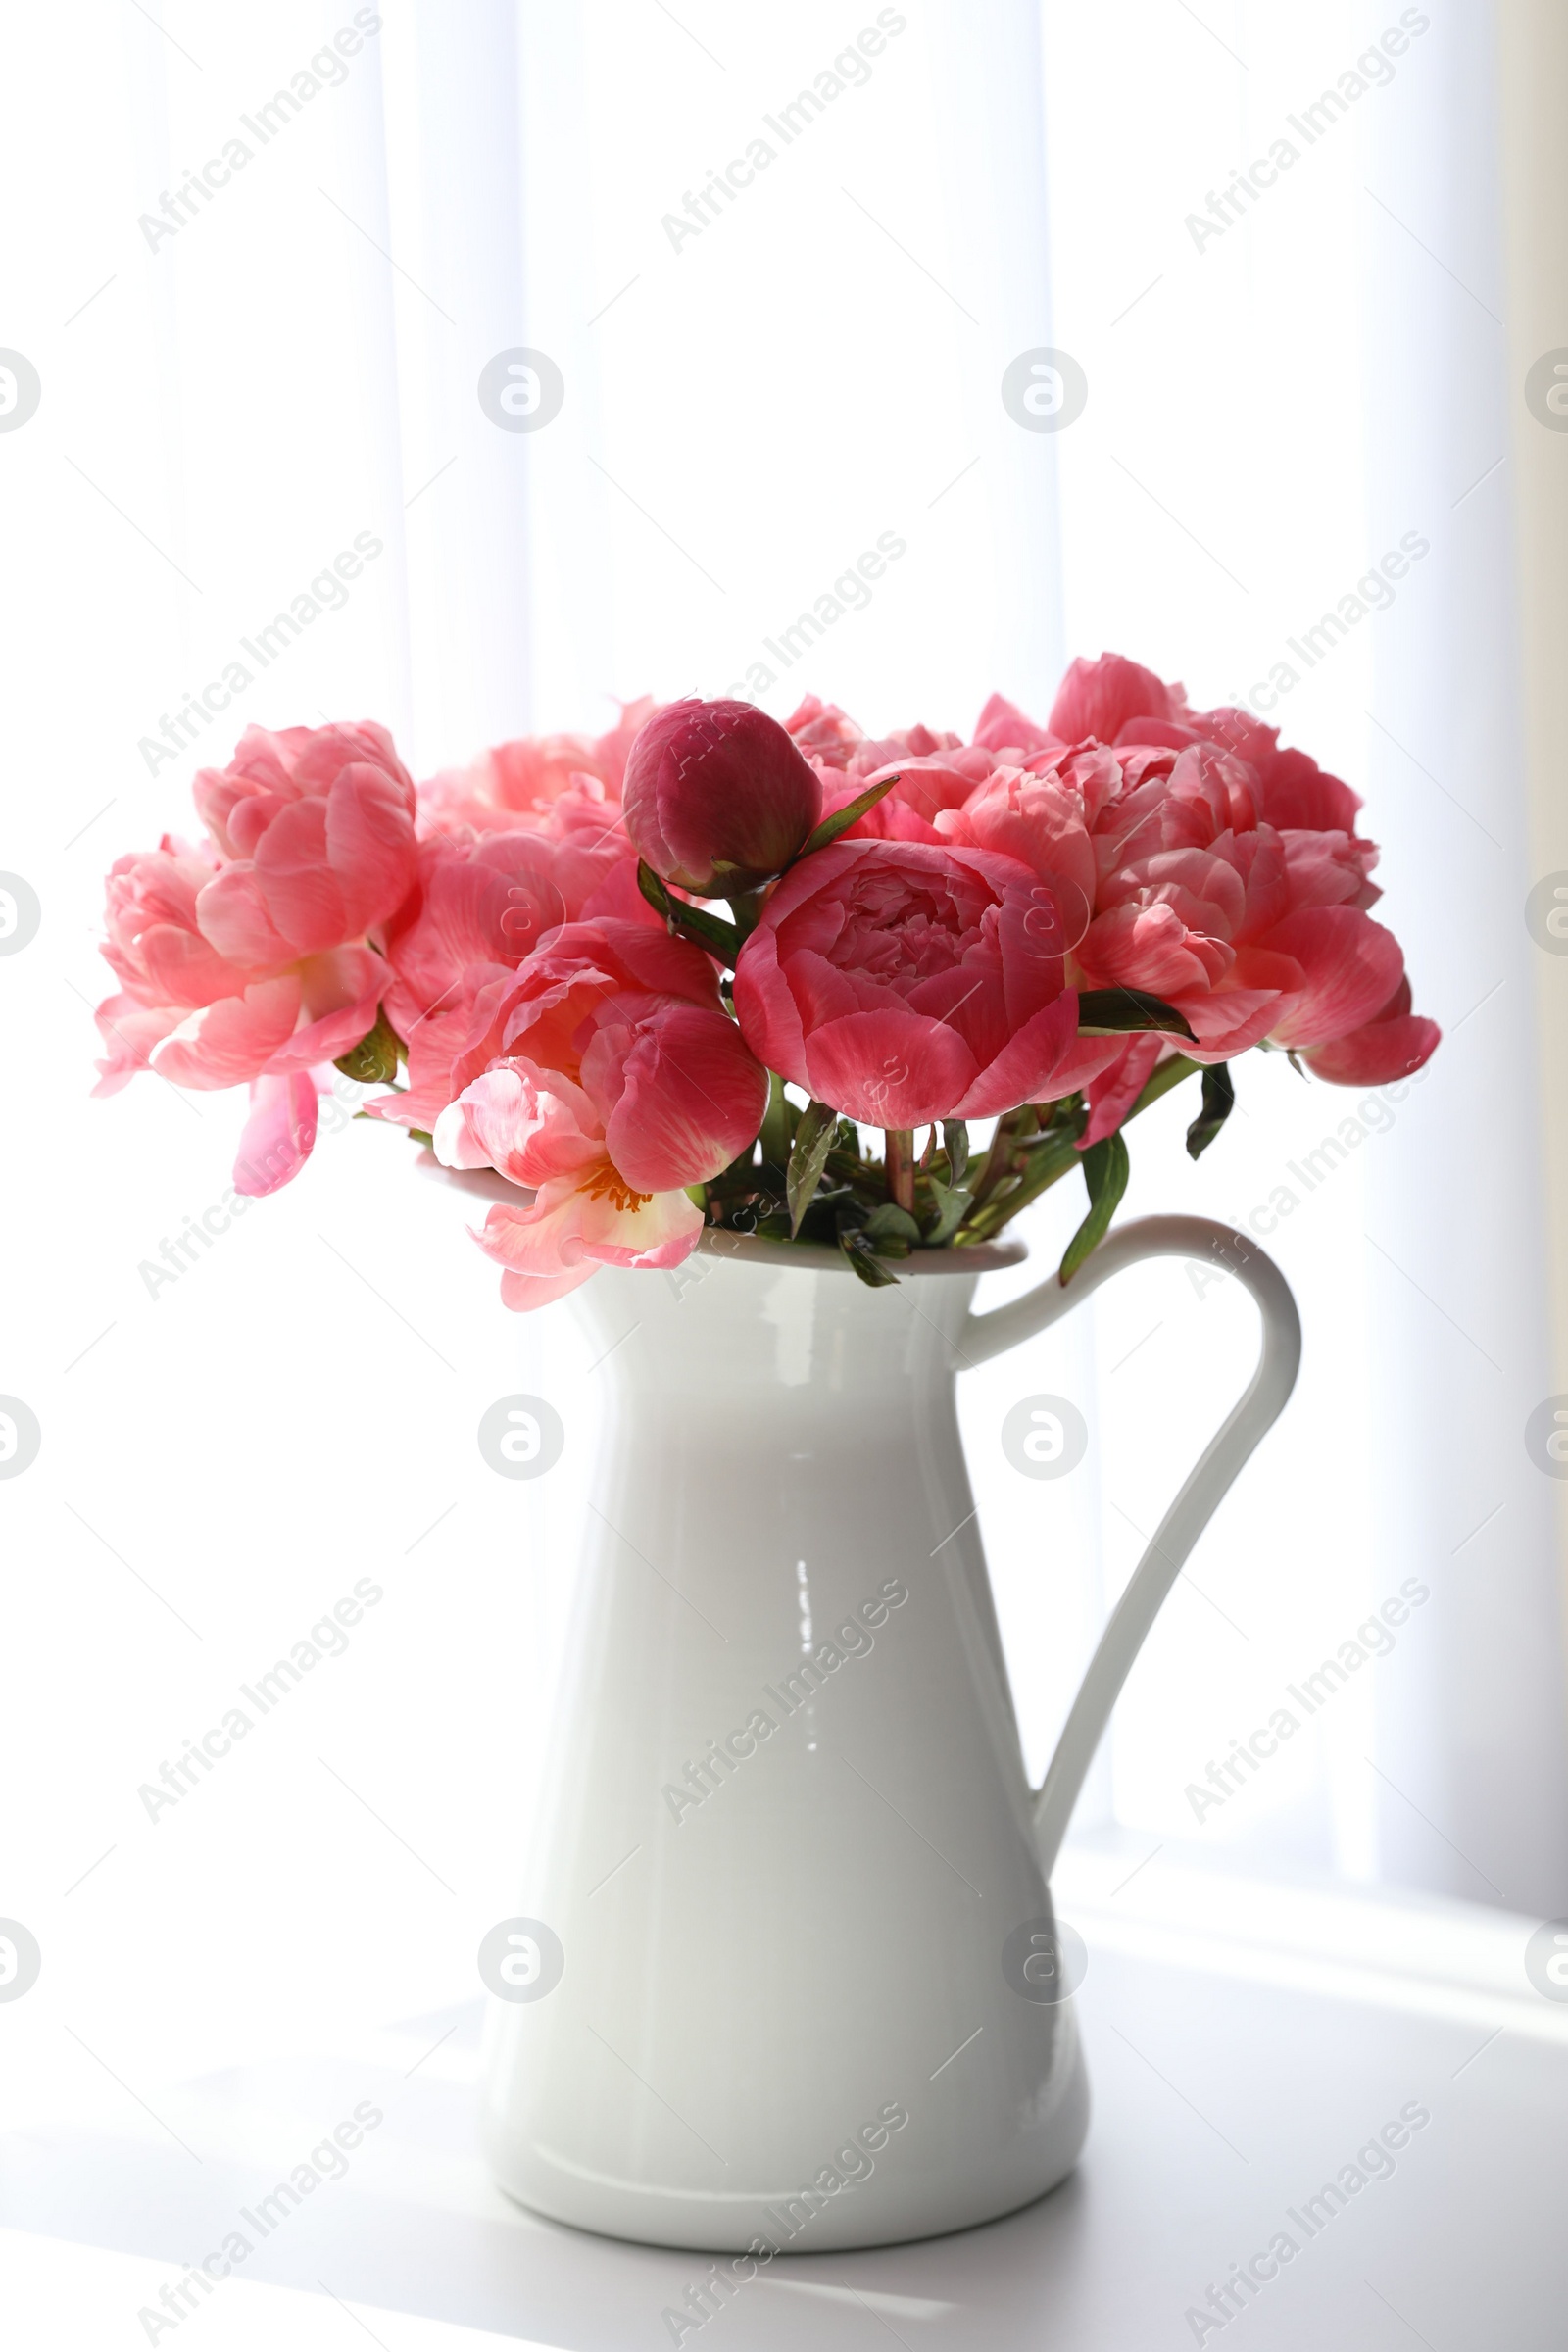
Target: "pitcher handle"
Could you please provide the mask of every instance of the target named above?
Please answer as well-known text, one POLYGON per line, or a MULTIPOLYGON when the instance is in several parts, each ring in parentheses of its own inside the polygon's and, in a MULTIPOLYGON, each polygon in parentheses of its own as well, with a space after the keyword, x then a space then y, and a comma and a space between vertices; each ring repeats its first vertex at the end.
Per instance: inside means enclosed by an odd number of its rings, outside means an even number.
POLYGON ((1156 1530, 1103 1631, 1035 1799, 1034 1820, 1044 1870, 1050 1877, 1080 1790, 1121 1688, 1164 1599, 1215 1509, 1288 1399, 1298 1370, 1301 1342, 1299 1319, 1292 1292, 1275 1263, 1250 1238, 1210 1220, 1173 1215, 1145 1218, 1113 1230, 1084 1262, 1067 1288, 1054 1276, 1008 1305, 967 1319, 956 1342, 960 1368, 982 1361, 1051 1326, 1109 1278, 1142 1259, 1171 1255, 1202 1259, 1234 1275, 1253 1296, 1261 1316, 1261 1351, 1252 1380, 1193 1469, 1156 1530))

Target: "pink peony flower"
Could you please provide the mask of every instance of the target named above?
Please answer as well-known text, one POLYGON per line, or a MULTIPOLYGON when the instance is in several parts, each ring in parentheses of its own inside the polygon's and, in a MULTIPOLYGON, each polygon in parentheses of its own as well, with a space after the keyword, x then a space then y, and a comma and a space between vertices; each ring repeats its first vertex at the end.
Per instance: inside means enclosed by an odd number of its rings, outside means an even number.
POLYGON ((956 846, 967 846, 1014 856, 1054 891, 1062 909, 1068 947, 1075 947, 1087 931, 1095 907, 1098 860, 1090 831, 1123 780, 1115 756, 1097 745, 1071 750, 1063 748, 1042 771, 998 765, 959 806, 938 812, 933 821, 939 837, 956 846))
POLYGON ((201 771, 194 792, 217 846, 193 848, 167 837, 158 850, 118 859, 108 879, 105 955, 122 989, 97 1009, 107 1047, 98 1092, 113 1092, 142 1067, 191 1089, 210 1090, 250 1082, 253 1112, 240 1146, 234 1181, 241 1192, 270 1191, 291 1178, 308 1156, 316 1132, 316 1084, 308 1074, 354 1048, 373 1026, 390 971, 367 934, 396 912, 415 877, 414 789, 383 729, 368 723, 272 733, 248 728, 227 769, 201 771))
POLYGON ((502 1067, 523 1071, 559 1103, 577 1104, 571 1133, 595 1145, 579 1182, 552 1164, 554 1189, 530 1209, 493 1211, 487 1241, 505 1240, 513 1305, 538 1303, 584 1279, 597 1262, 673 1264, 693 1247, 703 1219, 682 1189, 717 1174, 754 1142, 767 1104, 768 1079, 719 1003, 714 968, 703 953, 658 927, 607 920, 569 924, 553 933, 515 974, 500 974, 481 989, 469 1038, 450 1068, 450 1097, 461 1106, 509 1104, 525 1123, 522 1142, 449 1112, 435 1127, 438 1152, 454 1165, 494 1164, 515 1182, 545 1185, 542 1160, 518 1157, 537 1112, 519 1094, 487 1085, 502 1067), (484 1158, 453 1159, 460 1134, 484 1158), (558 1287, 543 1293, 519 1287, 546 1278, 558 1287))
POLYGON ((628 755, 623 787, 624 822, 633 845, 656 873, 680 888, 709 895, 750 890, 781 870, 793 858, 821 816, 821 790, 814 772, 783 727, 750 703, 722 700, 668 704, 641 729, 628 755))
POLYGON ((499 1064, 472 1082, 438 1120, 433 1147, 444 1164, 459 1168, 493 1166, 516 1184, 534 1188, 532 1200, 492 1204, 476 1241, 503 1269, 503 1303, 520 1311, 543 1305, 582 1285, 605 1263, 651 1268, 678 1265, 696 1246, 704 1224, 703 1211, 679 1189, 643 1193, 626 1182, 610 1155, 599 1111, 588 1090, 523 1061, 499 1064))
MULTIPOLYGON (((991 756, 972 748, 945 746, 935 751, 892 755, 862 771, 855 760, 846 772, 822 771, 824 815, 835 811, 890 776, 898 778, 884 798, 847 829, 840 839, 890 839, 940 843, 945 837, 939 820, 963 807, 992 769, 991 756)), ((885 741, 875 747, 879 755, 890 748, 885 741)), ((926 729, 910 730, 915 737, 927 736, 926 729)))
POLYGON ((993 853, 916 843, 838 841, 785 875, 741 953, 733 984, 736 1010, 747 1044, 767 1066, 852 1117, 886 1127, 907 1127, 955 1115, 982 1118, 1062 1090, 1053 1082, 1076 1042, 1077 997, 1063 986, 1064 936, 1055 898, 1017 859, 993 853))
POLYGON ((854 753, 864 740, 862 731, 838 706, 825 704, 815 695, 807 696, 784 725, 803 756, 824 767, 846 769, 854 753))
POLYGON ((276 962, 236 963, 221 955, 202 928, 215 881, 224 870, 210 854, 167 838, 158 851, 122 856, 111 869, 107 889, 105 956, 124 992, 106 1001, 96 1015, 109 1049, 97 1093, 112 1093, 148 1065, 177 1084, 200 1090, 220 1089, 269 1072, 329 1061, 356 1044, 373 1025, 386 967, 368 944, 345 944, 276 962))
POLYGON ((486 751, 465 768, 444 770, 418 788, 421 831, 450 832, 466 827, 477 831, 530 829, 543 825, 562 799, 585 783, 599 786, 607 804, 616 809, 627 755, 636 734, 658 709, 651 697, 624 704, 616 726, 596 739, 565 733, 513 740, 486 751))
MULTIPOLYGON (((1366 915, 1377 900, 1375 846, 1356 835, 1357 796, 1300 752, 1279 750, 1277 733, 1241 710, 1192 710, 1181 688, 1115 655, 1070 665, 1045 731, 994 696, 975 736, 995 759, 1010 737, 1035 748, 1002 767, 958 808, 936 819, 942 836, 1017 855, 1060 899, 1072 947, 1067 978, 1091 987, 1139 987, 1174 1003, 1198 1034, 1185 1051, 1200 1061, 1224 1060, 1263 1041, 1303 1051, 1318 1075, 1365 1084, 1368 1069, 1405 1075, 1436 1048, 1437 1028, 1410 1016, 1396 943, 1366 915), (1085 838, 1095 862, 1088 922, 1078 920, 1086 885, 1085 838), (1056 748, 1048 738, 1087 732, 1096 739, 1056 748)), ((1146 1037, 1129 1042, 1090 1080, 1088 1145, 1114 1130, 1170 1044, 1146 1037)))
POLYGON ((386 998, 387 1017, 408 1048, 408 1087, 366 1103, 371 1115, 427 1131, 456 1093, 450 1081, 451 1064, 467 1040, 480 989, 521 964, 545 935, 564 922, 604 913, 663 933, 663 924, 636 888, 634 855, 617 824, 604 822, 603 787, 579 775, 536 830, 430 835, 419 847, 419 882, 387 931, 386 953, 395 974, 386 998))
POLYGON ((1434 1021, 1412 1014, 1410 984, 1405 977, 1380 1011, 1363 1024, 1321 1045, 1303 1049, 1302 1057, 1315 1074, 1333 1084, 1360 1086, 1387 1084, 1410 1075, 1423 1066, 1440 1042, 1441 1033, 1434 1021))
POLYGON ((1079 657, 1070 662, 1059 686, 1048 723, 1051 736, 1067 744, 1089 737, 1114 745, 1125 723, 1133 718, 1173 716, 1186 710, 1183 688, 1165 685, 1153 672, 1120 656, 1103 654, 1096 660, 1079 657))
POLYGON ((1027 755, 1053 748, 1062 740, 1024 715, 1010 701, 999 694, 992 694, 981 711, 972 740, 974 746, 989 750, 999 758, 1021 763, 1027 755))
POLYGON ((302 953, 333 949, 358 938, 395 912, 416 877, 415 789, 384 729, 367 722, 317 729, 246 730, 227 768, 200 770, 192 784, 197 807, 225 861, 204 890, 195 913, 204 936, 232 964, 273 967, 302 953))
POLYGON ((585 1051, 601 1023, 634 1021, 671 999, 722 1016, 714 966, 703 952, 659 925, 602 918, 566 924, 551 934, 516 972, 494 974, 478 991, 470 1032, 452 1068, 452 1098, 494 1061, 518 1055, 577 1081, 585 1051))
POLYGON ((767 1100, 767 1075, 752 1058, 734 1023, 720 1011, 666 998, 622 1018, 602 1017, 583 1049, 578 1082, 518 1056, 498 1062, 469 1082, 436 1122, 433 1141, 438 1157, 455 1167, 494 1166, 515 1184, 538 1188, 532 1203, 492 1207, 481 1243, 508 1269, 502 1297, 514 1307, 542 1303, 586 1279, 600 1262, 662 1267, 679 1262, 696 1244, 704 1219, 683 1189, 720 1173, 756 1136, 767 1100))

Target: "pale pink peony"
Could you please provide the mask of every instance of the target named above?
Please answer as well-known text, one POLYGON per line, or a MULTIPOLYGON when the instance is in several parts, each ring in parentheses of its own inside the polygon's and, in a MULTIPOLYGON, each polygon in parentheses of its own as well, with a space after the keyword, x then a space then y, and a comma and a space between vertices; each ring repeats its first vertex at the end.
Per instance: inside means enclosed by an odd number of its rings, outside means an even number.
POLYGON ((108 880, 105 955, 123 992, 99 1006, 97 1018, 108 1048, 98 1092, 113 1092, 142 1067, 194 1090, 251 1084, 253 1108, 236 1162, 235 1185, 243 1192, 271 1191, 297 1173, 315 1141, 317 1085, 308 1074, 356 1047, 373 1026, 390 971, 368 935, 397 911, 415 877, 414 788, 383 730, 368 722, 318 729, 247 730, 228 767, 200 773, 194 791, 215 845, 194 848, 167 837, 158 850, 117 859, 108 880))
POLYGON ((456 1167, 494 1166, 514 1183, 537 1189, 532 1203, 492 1207, 481 1238, 486 1250, 507 1268, 502 1297, 515 1307, 541 1304, 587 1279, 600 1262, 659 1267, 677 1263, 695 1247, 704 1219, 683 1189, 716 1175, 755 1138, 767 1099, 767 1081, 726 1014, 667 998, 623 1017, 601 1016, 581 1054, 577 1081, 519 1056, 497 1062, 470 1081, 436 1122, 433 1140, 438 1158, 456 1167))
POLYGON ((510 740, 485 752, 466 767, 441 771, 418 789, 420 832, 449 832, 466 827, 480 831, 508 831, 544 825, 558 802, 584 781, 598 785, 617 814, 620 789, 630 744, 659 708, 652 698, 644 697, 622 706, 617 725, 597 738, 568 733, 510 740))
POLYGON ((805 758, 829 768, 845 769, 858 747, 864 741, 862 729, 835 705, 825 704, 815 695, 808 695, 784 725, 805 758))
POLYGON ((677 1265, 697 1247, 704 1214, 681 1189, 643 1193, 628 1184, 610 1158, 601 1118, 587 1090, 518 1060, 498 1065, 474 1080, 441 1116, 433 1139, 438 1158, 456 1168, 493 1166, 519 1186, 533 1187, 533 1199, 492 1204, 476 1241, 503 1269, 502 1301, 517 1311, 538 1307, 581 1286, 605 1263, 652 1269, 677 1265))
POLYGON ((273 968, 298 955, 329 950, 359 939, 396 911, 416 877, 415 789, 384 728, 366 722, 314 729, 246 730, 228 766, 199 771, 192 786, 197 807, 225 861, 203 892, 195 913, 203 934, 229 963, 273 968))

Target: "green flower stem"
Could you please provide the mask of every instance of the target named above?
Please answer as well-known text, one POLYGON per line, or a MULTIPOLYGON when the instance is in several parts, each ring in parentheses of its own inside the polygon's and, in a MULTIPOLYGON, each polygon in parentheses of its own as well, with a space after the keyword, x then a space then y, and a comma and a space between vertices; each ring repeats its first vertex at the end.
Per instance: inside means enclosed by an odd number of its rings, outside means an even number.
POLYGON ((970 1213, 971 1223, 976 1212, 985 1206, 1004 1175, 1007 1174, 1019 1111, 1013 1111, 999 1119, 985 1161, 973 1188, 975 1207, 970 1213))
POLYGON ((912 1214, 914 1205, 913 1130, 892 1129, 884 1131, 885 1150, 884 1158, 887 1199, 898 1206, 912 1214))
POLYGON ((732 892, 728 899, 734 925, 742 944, 750 936, 760 914, 764 899, 763 889, 760 888, 751 892, 732 892))
POLYGON ((783 1171, 788 1165, 792 1141, 790 1107, 784 1090, 784 1081, 775 1073, 770 1072, 768 1102, 762 1120, 760 1137, 763 1162, 783 1171))
MULTIPOLYGON (((1034 1148, 1021 1181, 1000 1199, 979 1203, 956 1238, 956 1246, 989 1241, 1015 1215, 1079 1163, 1083 1156, 1073 1140, 1065 1137, 1060 1144, 1045 1143, 1034 1148)), ((1201 1066, 1178 1054, 1155 1070, 1127 1115, 1126 1124, 1201 1066)))

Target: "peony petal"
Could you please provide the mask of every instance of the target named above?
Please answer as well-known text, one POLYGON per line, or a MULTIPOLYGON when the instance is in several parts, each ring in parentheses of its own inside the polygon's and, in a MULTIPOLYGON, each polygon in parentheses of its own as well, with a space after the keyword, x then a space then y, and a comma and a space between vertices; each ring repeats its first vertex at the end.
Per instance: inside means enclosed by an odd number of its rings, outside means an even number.
POLYGON ((95 1096, 106 1096, 121 1090, 134 1074, 151 1066, 150 1056, 152 1050, 177 1026, 183 1016, 183 1007, 147 1007, 129 996, 121 994, 102 1001, 93 1015, 107 1050, 105 1057, 96 1064, 100 1078, 92 1091, 95 1096))
POLYGON ((197 932, 170 924, 154 924, 140 933, 137 944, 147 994, 153 1002, 196 1008, 223 997, 239 994, 253 975, 252 970, 235 968, 197 932))
POLYGON ((912 1012, 881 1010, 855 1014, 825 1024, 806 1038, 806 1083, 813 1097, 858 1121, 885 1128, 906 1128, 953 1116, 979 1074, 973 1054, 955 1029, 912 1012))
POLYGON ((1070 744, 1091 736, 1104 743, 1114 743, 1126 722, 1145 717, 1161 719, 1179 714, 1182 707, 1181 689, 1167 686, 1155 673, 1116 654, 1103 654, 1096 660, 1080 657, 1070 662, 1058 689, 1048 722, 1054 736, 1070 744))
POLYGON ((326 946, 359 934, 395 913, 417 877, 417 856, 412 809, 401 782, 378 766, 357 763, 343 767, 331 784, 325 803, 325 849, 346 910, 344 925, 333 940, 307 943, 326 946))
MULTIPOLYGON (((1026 1102, 1050 1101, 1070 1090, 1059 1075, 1066 1058, 1077 1046, 1078 1004, 1075 992, 1066 991, 1027 1021, 978 1076, 956 1105, 956 1115, 969 1119, 1001 1115, 1026 1102)), ((1092 1041, 1114 1049, 1117 1041, 1092 1041)))
POLYGON ((279 811, 256 845, 254 866, 270 920, 296 952, 332 949, 351 934, 342 890, 328 860, 327 810, 324 801, 301 800, 279 811))
POLYGON ((748 1049, 737 1026, 723 1014, 673 1004, 637 1024, 634 1032, 602 1031, 583 1057, 583 1088, 605 1114, 605 1142, 611 1160, 631 1188, 658 1194, 716 1176, 755 1140, 769 1098, 767 1072, 748 1049))
POLYGON ((583 1264, 612 1263, 638 1267, 662 1267, 679 1263, 694 1250, 703 1230, 704 1215, 682 1191, 629 1196, 613 1184, 613 1171, 603 1168, 608 1181, 598 1190, 566 1180, 543 1187, 532 1204, 497 1203, 489 1210, 483 1231, 475 1237, 487 1255, 517 1273, 549 1279, 583 1264))
POLYGON ((1354 907, 1339 906, 1303 909, 1289 916, 1266 934, 1262 946, 1294 957, 1303 968, 1305 986, 1287 1005, 1271 1035, 1278 1044, 1304 1048, 1325 1045, 1361 1027, 1387 1005, 1403 976, 1402 955, 1393 934, 1354 907))
POLYGON ((246 1197, 264 1197, 279 1189, 296 1175, 314 1149, 318 1120, 318 1094, 315 1081, 306 1070, 297 1070, 282 1076, 261 1076, 251 1085, 251 1112, 241 1138, 233 1172, 235 1190, 246 1197))
POLYGON ((151 1066, 173 1083, 200 1090, 221 1089, 259 1076, 294 1033, 303 1000, 299 974, 293 972, 247 987, 242 996, 225 998, 187 1015, 149 1054, 151 1066))
POLYGON ((1087 1150, 1115 1132, 1122 1124, 1167 1049, 1167 1041, 1158 1035, 1133 1037, 1120 1052, 1115 1062, 1088 1086, 1087 1097, 1090 1116, 1078 1149, 1087 1150))
POLYGON ((1014 750, 1026 753, 1049 748, 1062 740, 1027 717, 1016 706, 999 693, 992 693, 981 711, 971 740, 973 745, 996 752, 1014 750))
POLYGON ((224 868, 199 891, 195 904, 195 915, 202 932, 219 956, 233 963, 256 970, 293 961, 299 950, 277 930, 270 915, 261 883, 251 860, 240 860, 224 868))
POLYGON ((1430 1058, 1443 1035, 1435 1022, 1410 1012, 1410 988, 1406 980, 1380 1013, 1357 1030, 1304 1054, 1303 1058, 1314 1074, 1330 1083, 1345 1085, 1379 1085, 1410 1076, 1430 1058))

